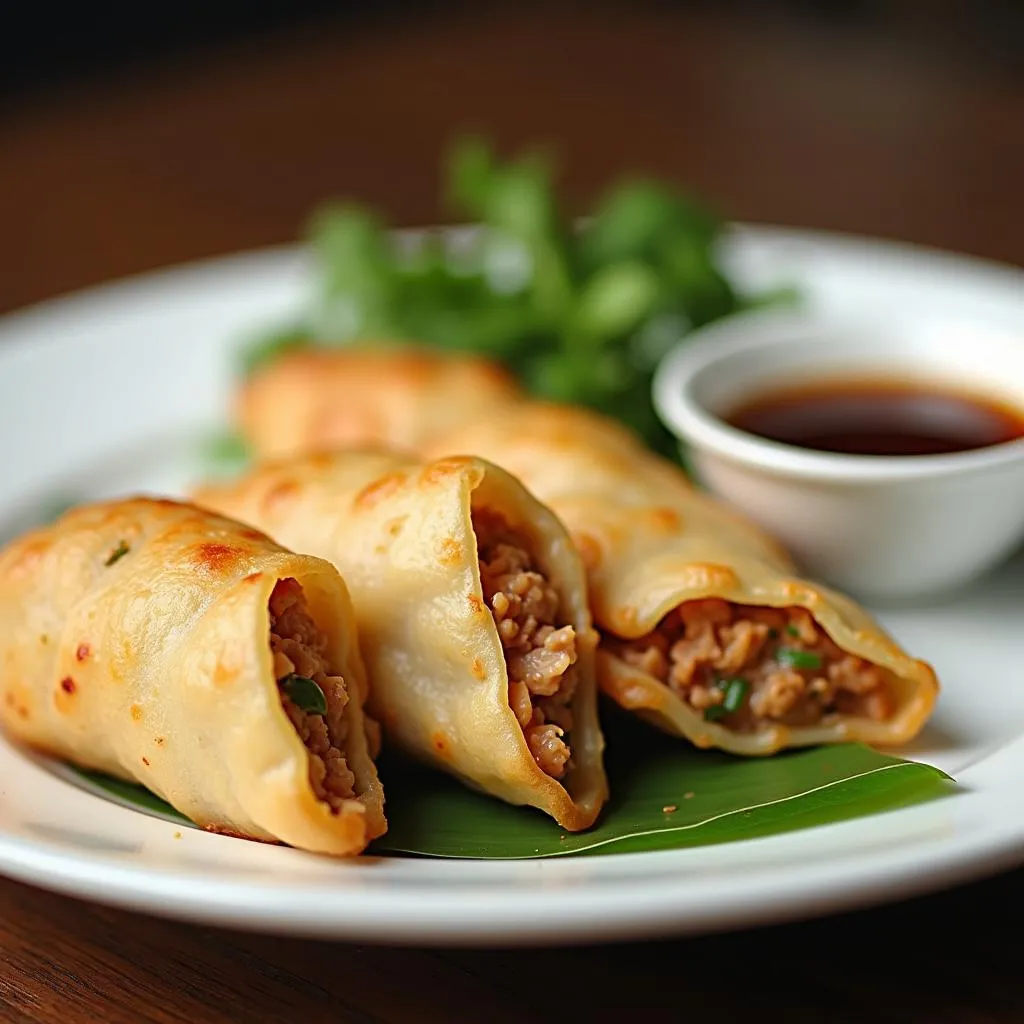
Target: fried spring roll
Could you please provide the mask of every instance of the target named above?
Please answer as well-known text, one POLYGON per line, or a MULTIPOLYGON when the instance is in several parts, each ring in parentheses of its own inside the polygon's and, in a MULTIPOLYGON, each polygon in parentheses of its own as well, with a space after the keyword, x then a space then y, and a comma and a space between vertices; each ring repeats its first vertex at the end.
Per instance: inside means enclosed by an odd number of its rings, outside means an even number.
POLYGON ((255 530, 188 505, 167 501, 135 499, 79 508, 11 543, 0 555, 0 723, 16 739, 51 756, 144 785, 206 830, 344 856, 356 854, 386 829, 381 788, 371 754, 373 728, 363 715, 366 681, 349 594, 337 570, 326 561, 286 551, 255 530))
MULTIPOLYGON (((470 407, 455 427, 450 416, 391 431, 391 439, 433 457, 465 452, 493 461, 517 477, 568 526, 586 567, 595 623, 601 635, 597 672, 602 690, 623 707, 703 748, 713 746, 744 755, 769 754, 786 747, 857 739, 882 746, 905 743, 918 733, 934 708, 939 686, 931 666, 906 654, 861 607, 841 594, 799 578, 787 554, 759 529, 730 508, 694 488, 679 467, 652 454, 629 430, 588 410, 513 399, 480 413, 470 407)), ((362 353, 351 350, 332 353, 331 394, 339 406, 350 400, 350 381, 366 389, 362 353)), ((350 422, 350 432, 366 442, 380 436, 380 422, 367 418, 361 435, 350 422)), ((435 391, 430 403, 457 410, 460 395, 435 391)), ((403 357, 395 352, 390 369, 374 363, 384 379, 396 379, 403 357)), ((287 374, 280 366, 269 371, 264 385, 271 390, 274 373, 287 374)))
POLYGON ((370 707, 390 739, 408 752, 507 802, 538 807, 571 831, 592 825, 608 793, 602 765, 603 741, 596 714, 595 647, 583 569, 570 538, 555 516, 505 472, 477 458, 443 459, 427 464, 389 452, 329 452, 264 464, 237 482, 200 489, 196 501, 267 531, 280 542, 331 560, 343 573, 352 591, 371 684, 370 707))
POLYGON ((521 394, 512 377, 492 362, 463 355, 442 357, 415 349, 362 349, 356 362, 339 361, 334 350, 308 349, 290 353, 253 373, 236 397, 235 414, 241 432, 259 454, 270 457, 317 448, 338 448, 366 443, 367 438, 385 447, 414 450, 434 431, 456 427, 467 416, 474 417, 521 394), (339 393, 345 396, 343 403, 336 400, 339 393))

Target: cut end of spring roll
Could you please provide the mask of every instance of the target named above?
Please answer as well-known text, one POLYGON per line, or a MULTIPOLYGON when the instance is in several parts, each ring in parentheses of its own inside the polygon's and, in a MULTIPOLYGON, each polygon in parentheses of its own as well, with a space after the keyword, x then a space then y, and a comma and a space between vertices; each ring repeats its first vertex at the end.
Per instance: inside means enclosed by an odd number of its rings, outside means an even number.
POLYGON ((860 611, 838 595, 796 580, 782 580, 772 598, 760 594, 756 605, 719 596, 689 597, 656 621, 652 629, 637 638, 607 637, 599 654, 603 688, 616 702, 668 732, 685 737, 699 747, 716 747, 744 755, 770 754, 787 747, 854 741, 889 747, 906 743, 920 731, 934 708, 939 686, 931 666, 909 657, 860 611))
POLYGON ((335 567, 322 560, 284 550, 258 531, 185 504, 161 500, 133 499, 82 507, 10 544, 0 556, 0 723, 19 741, 52 756, 144 785, 206 830, 341 856, 357 854, 386 829, 381 788, 371 756, 373 726, 361 710, 366 685, 349 594, 335 567))
POLYGON ((239 481, 198 491, 196 501, 263 528, 281 541, 328 558, 341 569, 353 591, 371 682, 370 706, 392 743, 494 797, 542 809, 571 831, 593 824, 607 796, 601 733, 596 710, 595 645, 582 566, 570 538, 556 517, 504 471, 477 458, 449 457, 426 463, 392 453, 337 451, 264 464, 239 481))
POLYGON ((342 350, 309 349, 287 352, 258 370, 245 382, 235 401, 235 419, 250 448, 260 456, 278 457, 320 448, 373 444, 414 451, 424 439, 421 429, 429 424, 429 431, 452 428, 467 415, 476 416, 521 394, 512 376, 493 362, 464 355, 432 353, 421 349, 356 347, 342 350))

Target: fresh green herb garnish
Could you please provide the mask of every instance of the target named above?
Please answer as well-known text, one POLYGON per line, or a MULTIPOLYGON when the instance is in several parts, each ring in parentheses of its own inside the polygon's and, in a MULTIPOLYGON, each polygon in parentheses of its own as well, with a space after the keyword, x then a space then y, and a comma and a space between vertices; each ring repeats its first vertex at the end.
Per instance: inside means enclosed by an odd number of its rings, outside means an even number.
POLYGON ((800 632, 795 626, 791 625, 787 625, 786 630, 787 634, 792 637, 797 638, 800 636, 800 632))
POLYGON ((703 716, 706 721, 716 721, 724 717, 728 713, 723 704, 709 706, 704 711, 703 716))
POLYGON ((115 549, 111 553, 105 562, 105 566, 109 567, 113 565, 123 557, 128 554, 130 549, 127 543, 122 539, 115 549))
POLYGON ((784 667, 799 669, 815 670, 822 668, 822 659, 820 655, 814 652, 788 647, 779 647, 776 653, 776 660, 784 667))
POLYGON ((779 630, 771 626, 768 631, 768 637, 771 639, 777 639, 779 636, 779 630))
POLYGON ((327 703, 325 695, 320 686, 313 680, 307 677, 292 673, 280 680, 279 685, 282 692, 301 710, 311 714, 326 715, 327 711, 327 703))
POLYGON ((658 183, 632 179, 613 188, 584 225, 576 228, 557 202, 550 159, 536 151, 502 163, 482 140, 470 138, 457 143, 446 162, 445 200, 457 218, 478 223, 481 229, 453 239, 434 233, 398 240, 372 211, 350 204, 331 204, 315 213, 308 226, 316 282, 312 301, 295 325, 277 329, 247 346, 242 363, 245 373, 296 346, 390 345, 410 343, 475 353, 504 363, 534 396, 593 407, 626 423, 661 453, 678 458, 678 445, 655 414, 650 395, 652 373, 663 355, 693 328, 754 306, 793 298, 790 294, 742 295, 731 284, 718 262, 717 251, 725 225, 711 210, 658 183))

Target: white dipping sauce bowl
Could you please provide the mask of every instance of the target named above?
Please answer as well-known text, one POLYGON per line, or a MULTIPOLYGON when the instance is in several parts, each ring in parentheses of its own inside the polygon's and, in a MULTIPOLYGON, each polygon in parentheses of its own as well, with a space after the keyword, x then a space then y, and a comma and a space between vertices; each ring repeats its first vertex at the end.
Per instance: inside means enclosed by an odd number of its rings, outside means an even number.
POLYGON ((706 488, 739 509, 785 544, 807 574, 860 597, 899 600, 936 595, 967 583, 1006 557, 1024 537, 1024 439, 948 455, 882 456, 831 454, 771 441, 730 426, 723 418, 749 399, 776 390, 845 376, 933 384, 1024 408, 1024 337, 1005 327, 921 316, 849 319, 818 313, 775 312, 738 315, 695 333, 665 357, 654 379, 654 402, 660 416, 676 436, 695 475, 706 488))

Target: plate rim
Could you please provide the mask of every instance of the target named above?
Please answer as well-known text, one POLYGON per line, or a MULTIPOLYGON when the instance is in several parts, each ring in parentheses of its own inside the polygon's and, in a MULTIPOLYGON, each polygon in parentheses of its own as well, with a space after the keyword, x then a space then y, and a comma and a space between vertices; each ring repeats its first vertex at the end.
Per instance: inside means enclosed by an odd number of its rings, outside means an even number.
MULTIPOLYGON (((913 859, 894 872, 892 856, 879 852, 826 892, 795 893, 784 887, 752 904, 737 900, 695 901, 685 870, 674 899, 662 893, 653 902, 642 881, 622 888, 647 900, 642 910, 618 903, 614 914, 579 914, 576 890, 556 884, 575 873, 570 865, 610 858, 581 858, 489 863, 543 865, 535 870, 541 884, 534 890, 578 917, 552 928, 514 907, 532 894, 517 886, 499 928, 495 927, 495 903, 453 913, 451 889, 421 893, 423 911, 402 917, 396 902, 382 920, 370 901, 357 915, 329 916, 341 910, 331 901, 320 914, 301 920, 273 908, 274 899, 287 901, 297 891, 217 878, 202 879, 157 868, 121 864, 97 854, 68 852, 58 844, 24 840, 0 830, 0 874, 66 894, 182 920, 284 934, 380 943, 415 942, 426 945, 510 945, 602 942, 692 934, 803 919, 911 897, 988 875, 1024 861, 1024 812, 1013 825, 976 831, 965 841, 931 851, 928 873, 913 859)), ((242 251, 153 269, 23 306, 0 316, 0 375, 8 361, 36 346, 38 326, 98 307, 128 305, 137 311, 197 284, 216 289, 225 276, 256 272, 274 279, 302 279, 308 262, 302 245, 284 245, 242 251), (1 336, 26 331, 21 343, 1 336)), ((881 253, 898 260, 923 259, 998 287, 1020 287, 1024 270, 1011 264, 894 239, 767 224, 732 224, 728 243, 742 251, 746 238, 761 244, 807 244, 852 258, 881 253)), ((644 866, 678 865, 689 867, 691 850, 609 855, 616 861, 643 858, 644 866)), ((800 832, 698 849, 757 848, 790 841, 800 832)), ((872 820, 934 814, 934 804, 871 815, 872 820)), ((815 828, 814 832, 857 829, 863 819, 815 828)), ((17 748, 0 739, 0 762, 17 748)), ((969 793, 950 798, 961 807, 973 797, 969 793)), ((324 891, 320 882, 307 890, 310 899, 324 891)), ((759 885, 776 875, 764 868, 759 885)), ((78 789, 79 794, 107 804, 102 798, 78 789)), ((239 842, 201 833, 210 841, 239 842)), ((54 346, 68 342, 55 330, 54 346)), ((831 859, 825 863, 845 865, 850 858, 831 859)), ((72 784, 50 775, 59 784, 74 790, 72 784)), ((480 862, 450 861, 446 864, 476 865, 480 862)), ((6 787, 0 781, 0 811, 6 787)), ((438 886, 421 880, 421 890, 438 886)), ((142 813, 119 807, 128 816, 142 813)), ((915 851, 919 842, 899 849, 915 851)), ((407 904, 408 890, 397 895, 407 904)))

